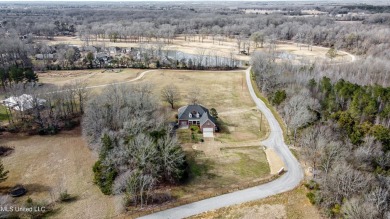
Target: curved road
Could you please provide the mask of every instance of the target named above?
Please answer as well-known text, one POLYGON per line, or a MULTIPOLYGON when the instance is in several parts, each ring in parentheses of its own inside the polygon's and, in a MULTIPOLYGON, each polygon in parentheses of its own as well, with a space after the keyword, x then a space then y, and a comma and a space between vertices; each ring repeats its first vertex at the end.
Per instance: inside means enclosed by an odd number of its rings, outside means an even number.
POLYGON ((270 110, 256 95, 251 83, 250 68, 246 69, 246 80, 250 94, 258 109, 264 114, 268 121, 270 128, 270 134, 267 139, 262 142, 264 146, 274 149, 284 162, 287 172, 277 179, 271 182, 258 186, 207 199, 184 205, 141 217, 144 219, 165 219, 182 218, 187 217, 208 211, 237 204, 260 199, 288 191, 293 189, 298 186, 304 175, 301 167, 298 161, 292 154, 284 142, 282 129, 274 116, 270 110))

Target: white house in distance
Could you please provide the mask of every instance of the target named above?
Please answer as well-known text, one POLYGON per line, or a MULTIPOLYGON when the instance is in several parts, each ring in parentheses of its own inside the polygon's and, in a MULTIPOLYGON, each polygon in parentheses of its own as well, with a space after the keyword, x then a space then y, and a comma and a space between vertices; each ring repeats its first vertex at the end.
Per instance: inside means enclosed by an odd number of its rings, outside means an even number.
POLYGON ((38 98, 34 99, 31 95, 25 94, 24 94, 20 96, 12 96, 2 101, 3 105, 4 105, 14 110, 19 111, 24 111, 32 109, 37 105, 40 106, 44 105, 45 102, 46 104, 46 100, 38 98), (33 102, 36 101, 36 103, 33 102))

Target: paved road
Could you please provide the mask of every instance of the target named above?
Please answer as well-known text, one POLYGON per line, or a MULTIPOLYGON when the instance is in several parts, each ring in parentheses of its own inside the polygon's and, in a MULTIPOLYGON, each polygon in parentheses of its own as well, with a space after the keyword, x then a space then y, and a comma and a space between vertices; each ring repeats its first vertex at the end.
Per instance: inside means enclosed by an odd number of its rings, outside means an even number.
POLYGON ((144 219, 170 219, 187 217, 211 210, 255 200, 261 199, 270 196, 285 192, 293 189, 298 185, 303 178, 303 172, 299 163, 290 151, 284 142, 282 129, 273 114, 259 98, 257 98, 250 80, 250 68, 246 70, 246 79, 250 94, 258 109, 261 110, 267 119, 271 130, 269 137, 261 143, 269 148, 273 148, 283 161, 288 170, 283 176, 271 182, 258 186, 207 199, 189 204, 177 207, 142 217, 144 219))

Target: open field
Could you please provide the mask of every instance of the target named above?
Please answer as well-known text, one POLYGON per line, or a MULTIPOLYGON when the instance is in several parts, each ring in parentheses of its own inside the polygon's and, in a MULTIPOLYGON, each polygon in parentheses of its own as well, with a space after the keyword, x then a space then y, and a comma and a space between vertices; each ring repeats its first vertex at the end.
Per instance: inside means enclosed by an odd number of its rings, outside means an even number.
MULTIPOLYGON (((206 54, 211 53, 223 57, 229 57, 233 54, 236 59, 246 61, 250 61, 250 56, 242 55, 238 55, 239 52, 237 47, 237 43, 235 39, 224 39, 224 41, 219 42, 215 39, 213 44, 212 37, 206 37, 203 42, 199 41, 197 36, 195 41, 185 41, 183 36, 179 36, 174 39, 172 44, 166 44, 163 49, 168 50, 175 50, 191 54, 206 54)), ((279 42, 276 46, 276 52, 286 53, 291 55, 286 59, 293 59, 315 61, 331 61, 325 56, 329 49, 329 48, 314 46, 309 50, 304 46, 299 46, 292 42, 279 42)), ((65 44, 81 46, 86 44, 77 37, 54 37, 54 40, 40 40, 48 45, 65 44)), ((90 45, 110 47, 110 46, 125 47, 123 48, 132 47, 139 47, 140 43, 116 42, 109 42, 109 40, 98 39, 98 41, 90 41, 90 45)), ((336 58, 333 59, 333 62, 347 62, 352 61, 351 56, 345 52, 339 51, 336 58)), ((256 50, 263 51, 268 51, 266 43, 263 48, 256 48, 256 50)), ((253 53, 253 48, 249 51, 253 53)))
POLYGON ((89 70, 74 70, 54 71, 50 71, 43 73, 38 73, 40 82, 49 85, 63 85, 71 82, 77 80, 83 81, 89 86, 99 85, 104 84, 115 82, 125 81, 130 80, 136 77, 139 73, 143 71, 138 69, 114 69, 112 70, 93 69, 89 70))
MULTIPOLYGON (((191 97, 196 96, 200 103, 210 109, 215 108, 218 113, 220 118, 225 124, 229 130, 230 134, 216 133, 216 139, 225 143, 259 140, 263 138, 267 132, 267 125, 263 117, 262 130, 260 133, 260 112, 254 109, 254 104, 250 98, 245 81, 245 74, 241 71, 210 72, 202 71, 158 70, 147 74, 136 83, 151 83, 156 97, 160 97, 160 92, 163 87, 169 84, 175 84, 178 88, 181 94, 182 99, 178 105, 179 107, 190 103, 191 97)), ((178 113, 175 109, 172 113, 178 113)))
POLYGON ((60 191, 66 190, 71 194, 77 196, 76 201, 68 203, 60 204, 60 210, 53 216, 56 218, 100 218, 109 217, 115 214, 115 198, 103 195, 97 186, 94 185, 93 180, 92 166, 97 158, 88 148, 81 137, 80 128, 71 131, 63 132, 55 136, 20 136, 14 135, 2 136, 0 144, 14 147, 15 149, 12 154, 2 159, 6 169, 10 171, 9 177, 1 186, 2 192, 5 192, 16 184, 23 184, 29 192, 25 196, 15 199, 17 204, 21 204, 29 197, 36 201, 49 203, 56 200, 60 191))
POLYGON ((302 184, 301 186, 291 191, 270 197, 257 201, 250 202, 225 208, 222 208, 217 210, 204 213, 189 218, 192 219, 199 219, 236 218, 249 219, 256 218, 279 219, 318 219, 322 218, 315 206, 312 205, 306 197, 307 190, 302 184))

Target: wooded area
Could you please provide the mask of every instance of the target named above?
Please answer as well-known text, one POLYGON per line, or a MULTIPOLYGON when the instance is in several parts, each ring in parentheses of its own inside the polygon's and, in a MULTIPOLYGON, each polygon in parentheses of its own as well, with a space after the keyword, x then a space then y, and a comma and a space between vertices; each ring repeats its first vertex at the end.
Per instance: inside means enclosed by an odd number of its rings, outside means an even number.
POLYGON ((280 63, 274 62, 272 56, 258 52, 252 56, 253 76, 257 84, 262 91, 274 104, 282 115, 290 132, 288 136, 291 143, 298 148, 305 162, 312 170, 313 180, 306 185, 311 191, 308 196, 312 203, 325 208, 328 216, 335 217, 342 215, 352 218, 384 218, 388 214, 390 159, 390 92, 389 87, 384 87, 378 84, 388 85, 388 81, 383 81, 388 75, 388 67, 374 73, 374 68, 366 68, 367 62, 361 62, 336 66, 316 64, 310 65, 298 65, 286 62, 280 63), (359 72, 354 69, 364 69, 365 78, 358 76, 359 72), (339 69, 342 75, 332 74, 339 69))

